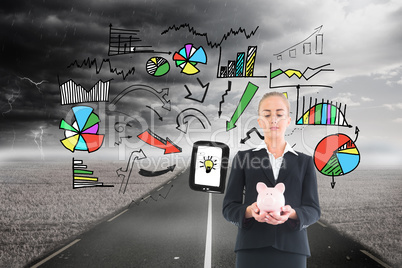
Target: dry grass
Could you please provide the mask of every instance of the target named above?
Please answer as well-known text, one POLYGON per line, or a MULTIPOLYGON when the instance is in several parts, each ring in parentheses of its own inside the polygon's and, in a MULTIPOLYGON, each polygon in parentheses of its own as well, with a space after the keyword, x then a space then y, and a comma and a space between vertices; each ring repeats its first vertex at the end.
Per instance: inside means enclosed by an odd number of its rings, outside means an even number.
POLYGON ((382 259, 395 267, 402 267, 402 229, 401 225, 402 219, 402 170, 398 169, 389 170, 385 169, 377 170, 365 170, 357 169, 352 173, 342 177, 335 178, 336 184, 335 188, 331 189, 330 182, 332 178, 321 175, 318 176, 320 201, 322 212, 321 220, 326 223, 332 226, 339 231, 367 246, 370 250, 382 257, 382 259))
POLYGON ((138 168, 134 169, 128 185, 125 194, 119 194, 121 180, 117 177, 116 168, 125 167, 126 163, 104 163, 85 161, 89 169, 95 171, 94 176, 98 176, 100 182, 116 185, 112 188, 104 187, 77 189, 72 189, 72 180, 71 163, 17 162, 3 163, 0 167, 0 193, 1 197, 0 210, 1 215, 0 226, 0 267, 21 267, 45 253, 55 248, 88 229, 101 220, 114 214, 148 192, 162 184, 183 171, 185 167, 176 167, 174 171, 158 177, 143 177, 137 174, 138 168))

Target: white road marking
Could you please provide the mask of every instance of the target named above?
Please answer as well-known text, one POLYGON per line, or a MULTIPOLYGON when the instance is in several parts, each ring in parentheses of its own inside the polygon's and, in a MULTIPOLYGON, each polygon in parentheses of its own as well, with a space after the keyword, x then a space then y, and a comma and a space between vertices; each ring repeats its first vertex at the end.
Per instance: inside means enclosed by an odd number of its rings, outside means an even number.
POLYGON ((77 239, 75 240, 58 251, 49 256, 36 264, 31 267, 32 268, 36 268, 43 264, 54 257, 62 252, 75 244, 81 240, 79 239, 77 239))
POLYGON ((321 222, 319 221, 316 222, 322 226, 322 227, 326 228, 327 226, 321 222))
POLYGON ((107 222, 111 222, 112 221, 116 218, 123 214, 124 213, 128 211, 128 209, 127 209, 123 211, 117 215, 108 220, 107 222))
POLYGON ((207 230, 206 239, 205 255, 204 262, 204 268, 211 268, 212 260, 212 193, 209 193, 208 208, 207 230))
POLYGON ((363 253, 378 263, 382 266, 386 268, 392 268, 392 267, 388 265, 376 257, 372 255, 372 254, 365 250, 359 250, 363 253))
POLYGON ((157 188, 157 192, 163 189, 165 187, 163 186, 158 189, 157 188))

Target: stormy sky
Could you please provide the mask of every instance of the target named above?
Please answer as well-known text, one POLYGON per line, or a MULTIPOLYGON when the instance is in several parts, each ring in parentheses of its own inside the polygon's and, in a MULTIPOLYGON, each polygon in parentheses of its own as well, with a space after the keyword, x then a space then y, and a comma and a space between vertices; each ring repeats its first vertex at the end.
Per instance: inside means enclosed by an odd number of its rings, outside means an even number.
POLYGON ((64 157, 74 156, 59 141, 65 138, 63 129, 59 129, 61 119, 71 118, 71 105, 61 105, 60 85, 71 80, 89 91, 98 81, 110 81, 109 102, 96 102, 75 104, 90 106, 100 118, 99 133, 106 135, 101 149, 93 153, 75 152, 88 157, 106 155, 111 159, 124 158, 132 151, 141 148, 146 152, 164 155, 162 150, 143 143, 137 136, 148 129, 163 139, 169 139, 182 149, 183 155, 190 153, 193 143, 198 140, 215 140, 228 144, 233 152, 257 146, 261 141, 255 133, 242 145, 240 141, 252 127, 257 127, 256 112, 259 98, 265 93, 273 90, 287 92, 291 105, 292 124, 285 137, 296 150, 312 154, 317 143, 326 136, 335 133, 344 133, 354 140, 361 154, 361 165, 400 165, 402 161, 401 149, 402 111, 402 4, 396 0, 357 1, 215 1, 2 1, 0 11, 0 156, 2 161, 29 157, 45 161, 54 159, 55 154, 64 157), (301 102, 303 95, 307 101, 311 98, 341 104, 349 127, 341 126, 317 126, 295 125, 296 116, 301 116, 301 102), (249 46, 257 46, 253 77, 231 78, 217 78, 218 67, 228 65, 228 60, 235 60, 237 52, 246 52, 249 46), (139 39, 136 45, 146 47, 151 52, 109 55, 110 24, 115 29, 135 30, 139 39), (186 75, 172 58, 186 44, 191 44, 196 48, 203 48, 207 57, 207 64, 197 63, 198 74, 186 75), (315 68, 324 65, 332 71, 323 71, 308 80, 295 77, 270 79, 270 68, 284 70, 291 69, 303 71, 307 68, 315 68), (258 90, 236 123, 236 127, 227 131, 226 122, 231 120, 248 83, 256 85, 258 90), (146 72, 146 62, 153 57, 161 57, 169 62, 170 70, 166 75, 155 77, 146 72), (200 83, 209 87, 202 103, 187 97, 187 89, 203 92, 200 83), (184 111, 189 113, 187 134, 177 129, 178 121, 182 119, 184 111), (168 89, 166 100, 170 101, 170 110, 164 109, 160 98, 153 93, 168 89), (300 88, 298 100, 296 87, 269 88, 270 81, 273 86, 305 84, 300 88), (125 89, 139 86, 153 90, 137 90, 121 95, 125 89), (317 35, 321 36, 320 53, 316 54, 317 35), (122 96, 112 108, 109 103, 122 96), (305 47, 311 47, 311 53, 302 52, 305 47), (283 56, 279 60, 276 54, 281 52, 283 56), (98 64, 83 65, 84 61, 98 64), (230 83, 231 90, 226 92, 230 83))

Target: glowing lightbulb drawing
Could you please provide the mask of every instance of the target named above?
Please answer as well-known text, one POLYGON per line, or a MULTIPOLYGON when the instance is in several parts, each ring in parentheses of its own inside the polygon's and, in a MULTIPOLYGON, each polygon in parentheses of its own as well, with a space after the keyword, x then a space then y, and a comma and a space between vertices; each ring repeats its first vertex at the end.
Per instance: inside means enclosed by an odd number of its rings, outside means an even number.
POLYGON ((204 167, 206 169, 206 173, 210 173, 213 168, 214 170, 217 163, 217 160, 213 160, 211 155, 206 158, 204 156, 204 161, 200 161, 203 165, 199 167, 204 167))

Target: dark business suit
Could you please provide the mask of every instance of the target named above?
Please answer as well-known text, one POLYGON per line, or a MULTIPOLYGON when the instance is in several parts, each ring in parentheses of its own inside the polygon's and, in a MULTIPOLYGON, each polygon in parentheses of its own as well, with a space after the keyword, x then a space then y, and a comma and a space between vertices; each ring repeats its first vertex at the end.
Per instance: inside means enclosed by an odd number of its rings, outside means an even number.
POLYGON ((238 226, 238 234, 235 247, 235 251, 257 248, 272 247, 282 251, 310 256, 310 251, 308 241, 306 228, 317 221, 320 216, 320 211, 315 170, 311 156, 306 155, 300 152, 296 155, 290 152, 285 153, 281 168, 276 182, 272 170, 266 149, 255 151, 251 150, 239 151, 233 159, 231 171, 225 197, 223 203, 223 214, 226 219, 238 226), (263 181, 268 187, 274 187, 276 183, 283 182, 285 185, 285 203, 295 209, 298 216, 298 221, 289 219, 285 224, 273 225, 258 222, 253 218, 245 220, 244 216, 247 207, 256 201, 257 197, 256 184, 263 181), (243 197, 243 188, 245 191, 243 197))

